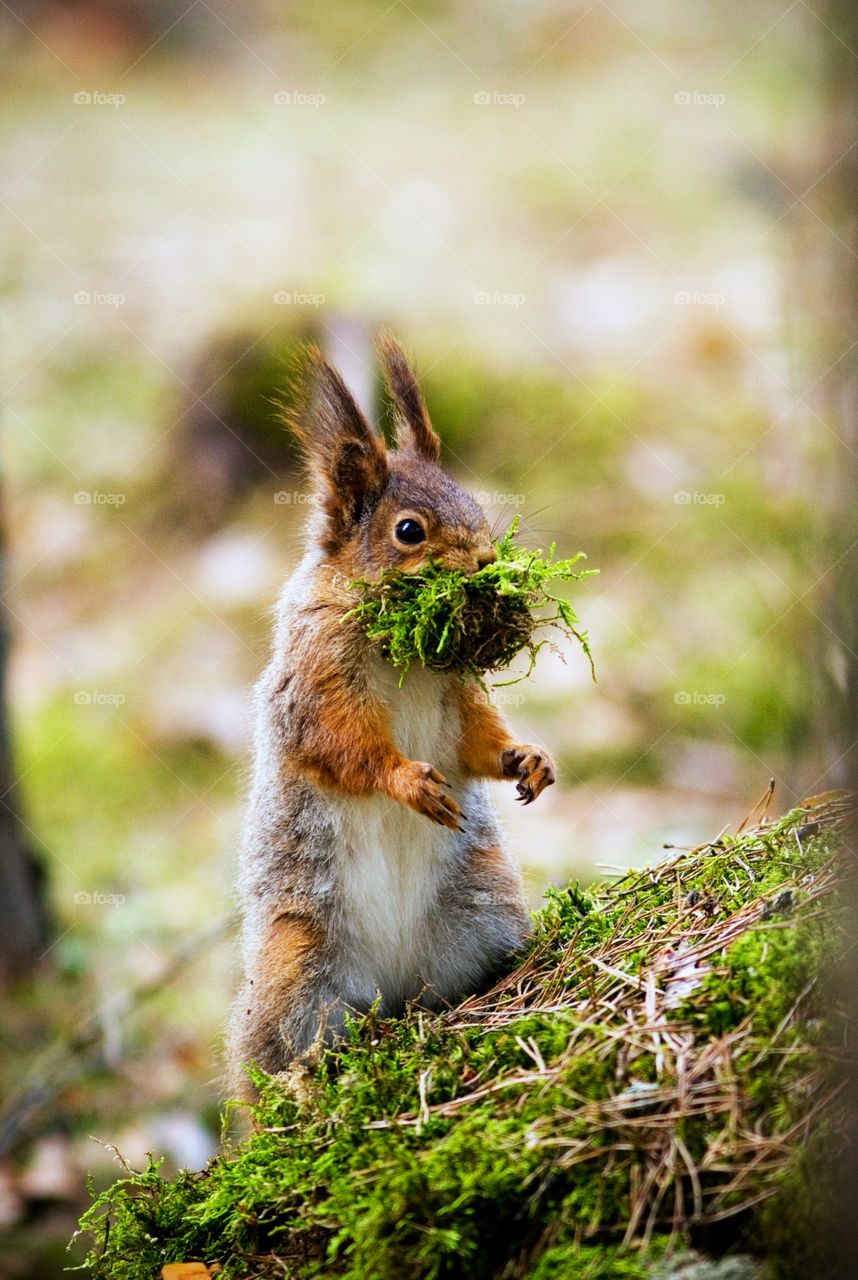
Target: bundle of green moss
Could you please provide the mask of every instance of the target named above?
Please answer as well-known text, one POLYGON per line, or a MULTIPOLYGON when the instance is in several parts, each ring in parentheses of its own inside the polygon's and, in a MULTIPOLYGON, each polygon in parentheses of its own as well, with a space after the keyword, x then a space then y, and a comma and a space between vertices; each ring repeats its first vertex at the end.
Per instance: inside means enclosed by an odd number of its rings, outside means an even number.
POLYGON ((536 920, 535 941, 517 969, 490 992, 439 1015, 415 1010, 396 1022, 369 1016, 353 1027, 350 1039, 299 1080, 253 1075, 261 1091, 254 1133, 201 1171, 163 1180, 156 1163, 99 1194, 81 1226, 95 1238, 86 1266, 92 1276, 114 1280, 154 1280, 168 1261, 217 1263, 222 1277, 341 1277, 345 1280, 607 1280, 653 1276, 652 1265, 695 1244, 711 1254, 738 1247, 767 1258, 768 1274, 807 1279, 816 1208, 826 1193, 812 1154, 835 1141, 839 1123, 830 1049, 844 1031, 820 977, 844 946, 838 905, 837 832, 845 802, 829 797, 688 851, 587 894, 574 887, 552 893, 536 920))
POLYGON ((484 673, 505 669, 522 650, 529 652, 531 668, 545 639, 536 640, 536 632, 549 626, 563 629, 580 643, 594 670, 588 639, 570 602, 554 594, 552 584, 583 580, 598 571, 575 568, 584 557, 582 551, 568 559, 557 559, 555 543, 546 555, 517 545, 518 516, 496 546, 496 561, 471 574, 459 569, 446 569, 434 560, 413 574, 387 570, 376 581, 360 580, 352 584, 361 600, 349 615, 361 619, 369 636, 404 676, 413 662, 437 670, 474 675, 481 683, 484 673))

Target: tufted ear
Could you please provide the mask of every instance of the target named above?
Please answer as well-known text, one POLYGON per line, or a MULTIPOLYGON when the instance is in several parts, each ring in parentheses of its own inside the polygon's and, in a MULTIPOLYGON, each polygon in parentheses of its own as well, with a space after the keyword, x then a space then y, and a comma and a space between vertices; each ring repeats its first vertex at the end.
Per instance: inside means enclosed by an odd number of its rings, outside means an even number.
POLYGON ((297 407, 288 412, 287 421, 299 440, 316 483, 320 504, 327 517, 329 540, 326 550, 335 549, 352 533, 367 506, 381 495, 389 477, 385 443, 364 416, 339 373, 328 364, 318 348, 311 346, 304 350, 297 407))
POLYGON ((379 348, 387 384, 396 412, 397 425, 396 448, 415 453, 431 462, 439 462, 441 450, 441 442, 431 423, 417 378, 399 344, 389 334, 383 334, 379 341, 379 348))

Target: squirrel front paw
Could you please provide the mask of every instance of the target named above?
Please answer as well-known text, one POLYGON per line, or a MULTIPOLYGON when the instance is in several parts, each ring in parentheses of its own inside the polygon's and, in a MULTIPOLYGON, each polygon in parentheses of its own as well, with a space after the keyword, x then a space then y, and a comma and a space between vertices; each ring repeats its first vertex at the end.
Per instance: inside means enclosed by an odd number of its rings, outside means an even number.
POLYGON ((428 763, 408 760, 394 771, 391 793, 393 797, 431 820, 452 830, 459 830, 462 813, 454 798, 442 789, 449 786, 443 775, 428 763))
POLYGON ((556 765, 550 754, 543 748, 529 744, 522 744, 505 749, 501 755, 501 764, 504 778, 517 779, 518 798, 525 805, 532 803, 546 787, 552 785, 556 778, 556 765))

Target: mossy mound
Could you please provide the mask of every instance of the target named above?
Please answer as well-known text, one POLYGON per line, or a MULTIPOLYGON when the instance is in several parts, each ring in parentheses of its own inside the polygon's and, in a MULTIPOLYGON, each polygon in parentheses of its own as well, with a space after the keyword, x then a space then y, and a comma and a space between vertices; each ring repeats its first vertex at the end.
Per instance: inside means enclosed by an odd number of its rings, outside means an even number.
POLYGON ((119 1280, 154 1280, 165 1262, 201 1260, 221 1266, 222 1277, 344 1277, 348 1280, 510 1280, 639 1279, 668 1252, 696 1243, 715 1253, 737 1246, 766 1257, 776 1275, 806 1275, 812 1205, 808 1160, 818 1134, 837 1132, 831 1048, 842 1031, 820 975, 842 947, 836 848, 845 802, 829 796, 662 862, 590 893, 574 887, 552 892, 538 917, 535 940, 519 967, 495 989, 441 1015, 414 1010, 402 1020, 382 1021, 370 1015, 352 1028, 349 1044, 325 1055, 314 1070, 289 1080, 253 1073, 261 1094, 254 1133, 201 1171, 163 1180, 156 1165, 123 1179, 97 1199, 81 1225, 96 1238, 87 1265, 91 1275, 119 1280))
POLYGON ((415 662, 432 669, 471 675, 481 682, 484 673, 506 669, 521 651, 528 651, 532 666, 545 639, 536 640, 536 633, 547 627, 557 627, 577 638, 593 668, 588 639, 570 602, 554 594, 551 584, 582 580, 598 571, 576 568, 584 554, 580 552, 570 559, 556 559, 554 544, 546 556, 516 544, 518 517, 496 544, 497 560, 471 574, 457 569, 446 569, 433 560, 414 574, 385 570, 376 581, 362 580, 352 584, 361 599, 350 614, 363 622, 368 636, 404 675, 415 662))

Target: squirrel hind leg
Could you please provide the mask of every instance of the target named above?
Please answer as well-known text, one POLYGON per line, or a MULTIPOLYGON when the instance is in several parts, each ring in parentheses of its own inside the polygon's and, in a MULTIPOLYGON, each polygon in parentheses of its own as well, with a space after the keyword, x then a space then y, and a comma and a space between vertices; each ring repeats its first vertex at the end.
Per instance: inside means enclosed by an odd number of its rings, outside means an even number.
POLYGON ((269 922, 248 966, 247 976, 234 1005, 229 1035, 227 1083, 232 1096, 244 1101, 255 1101, 255 1092, 244 1068, 252 1062, 270 1075, 288 1070, 296 1061, 313 1056, 322 1042, 330 1042, 342 1027, 345 1016, 325 974, 322 932, 311 922, 299 917, 281 916, 269 922))
POLYGON ((447 917, 452 920, 461 912, 459 926, 484 949, 486 979, 496 977, 499 972, 509 968, 531 934, 532 922, 525 898, 521 875, 502 845, 489 840, 470 851, 456 886, 455 899, 447 905, 447 917))

